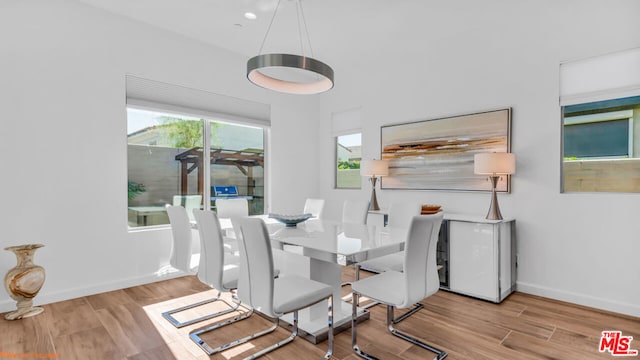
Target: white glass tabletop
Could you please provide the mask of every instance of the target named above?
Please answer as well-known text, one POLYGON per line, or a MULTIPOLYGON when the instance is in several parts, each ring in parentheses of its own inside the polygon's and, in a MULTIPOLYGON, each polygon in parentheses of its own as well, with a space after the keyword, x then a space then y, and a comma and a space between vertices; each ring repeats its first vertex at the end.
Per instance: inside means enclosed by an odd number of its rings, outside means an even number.
POLYGON ((270 237, 275 247, 281 248, 294 246, 302 248, 303 253, 307 256, 322 260, 335 262, 342 265, 348 265, 403 250, 406 237, 407 229, 394 228, 371 225, 350 224, 317 219, 310 219, 300 223, 293 227, 288 227, 276 220, 263 217, 268 229, 270 237))

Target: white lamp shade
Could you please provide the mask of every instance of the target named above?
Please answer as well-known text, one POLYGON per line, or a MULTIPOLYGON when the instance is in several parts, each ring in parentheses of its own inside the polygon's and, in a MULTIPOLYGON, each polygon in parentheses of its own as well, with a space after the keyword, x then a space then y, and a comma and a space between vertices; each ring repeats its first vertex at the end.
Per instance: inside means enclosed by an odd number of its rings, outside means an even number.
POLYGON ((360 164, 360 172, 361 176, 388 176, 388 162, 385 160, 362 160, 360 164))
POLYGON ((474 155, 474 173, 486 175, 495 174, 515 174, 515 166, 516 158, 514 154, 510 153, 480 153, 474 155))

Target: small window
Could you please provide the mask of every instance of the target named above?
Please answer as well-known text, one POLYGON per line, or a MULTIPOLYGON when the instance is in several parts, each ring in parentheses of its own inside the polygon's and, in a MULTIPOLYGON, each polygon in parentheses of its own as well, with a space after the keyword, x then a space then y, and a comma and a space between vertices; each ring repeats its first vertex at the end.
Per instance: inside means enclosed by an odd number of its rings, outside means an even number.
POLYGON ((563 114, 563 192, 640 192, 640 178, 636 175, 640 169, 640 96, 631 97, 564 106, 562 110, 563 114))
POLYGON ((342 135, 336 137, 336 188, 345 189, 360 189, 361 187, 360 165, 361 155, 361 133, 353 133, 355 134, 342 135))

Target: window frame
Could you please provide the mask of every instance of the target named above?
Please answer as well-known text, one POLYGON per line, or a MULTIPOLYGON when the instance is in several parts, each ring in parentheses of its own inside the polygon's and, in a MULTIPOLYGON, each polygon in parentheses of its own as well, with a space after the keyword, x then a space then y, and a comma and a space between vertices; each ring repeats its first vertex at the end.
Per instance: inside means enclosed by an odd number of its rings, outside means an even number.
MULTIPOLYGON (((211 123, 217 123, 251 127, 262 129, 263 135, 263 143, 264 165, 263 169, 264 177, 264 193, 263 212, 266 212, 269 207, 270 195, 268 163, 268 158, 270 130, 270 125, 255 119, 246 118, 242 116, 232 115, 227 116, 214 114, 204 110, 201 112, 196 109, 177 108, 169 104, 164 107, 163 104, 155 103, 151 105, 147 104, 135 103, 129 102, 125 107, 125 118, 128 123, 128 110, 131 109, 180 116, 198 118, 203 120, 203 151, 206 155, 205 163, 210 163, 211 137, 211 123)), ((204 166, 202 172, 203 180, 203 203, 211 197, 211 166, 204 166)), ((127 223, 128 232, 133 232, 168 228, 170 224, 149 225, 145 226, 132 227, 127 223)), ((127 154, 127 168, 129 159, 127 154)))
POLYGON ((338 164, 339 158, 338 160, 339 153, 338 155, 339 137, 360 134, 360 146, 362 147, 362 129, 352 130, 353 131, 344 132, 334 135, 333 139, 334 141, 334 160, 333 164, 334 168, 334 189, 341 190, 362 190, 362 182, 361 180, 358 187, 340 187, 338 184, 338 164))
POLYGON ((560 131, 561 135, 560 150, 560 193, 640 193, 640 189, 635 181, 635 173, 640 165, 640 148, 636 132, 640 131, 640 94, 618 98, 611 97, 588 102, 560 104, 560 131), (565 131, 567 126, 594 123, 601 123, 609 121, 627 121, 627 155, 615 155, 587 156, 574 158, 571 154, 565 154, 565 131))

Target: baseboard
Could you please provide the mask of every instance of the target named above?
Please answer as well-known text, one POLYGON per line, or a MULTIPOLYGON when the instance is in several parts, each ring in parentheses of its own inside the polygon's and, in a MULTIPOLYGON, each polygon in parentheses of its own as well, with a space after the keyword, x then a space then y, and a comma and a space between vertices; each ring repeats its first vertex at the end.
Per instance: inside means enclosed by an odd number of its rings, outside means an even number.
POLYGON ((628 303, 591 296, 583 294, 555 289, 538 285, 517 281, 517 291, 529 294, 545 297, 576 304, 636 317, 640 317, 640 305, 628 303))
MULTIPOLYGON (((86 287, 69 289, 63 291, 38 294, 34 300, 34 305, 43 305, 90 295, 141 285, 168 279, 180 277, 187 275, 183 272, 177 271, 171 271, 167 272, 147 274, 139 277, 129 278, 111 282, 107 282, 86 287)), ((0 313, 16 310, 16 303, 11 299, 0 301, 0 313)))

